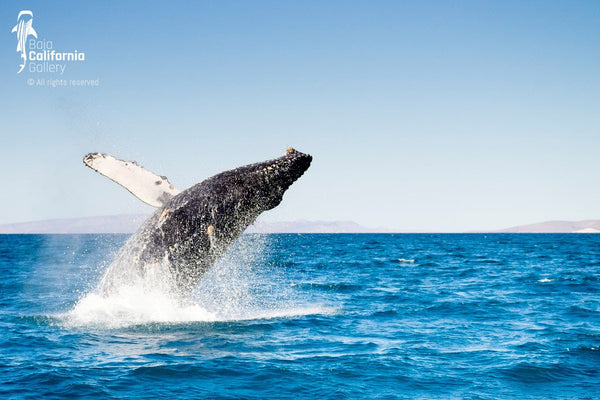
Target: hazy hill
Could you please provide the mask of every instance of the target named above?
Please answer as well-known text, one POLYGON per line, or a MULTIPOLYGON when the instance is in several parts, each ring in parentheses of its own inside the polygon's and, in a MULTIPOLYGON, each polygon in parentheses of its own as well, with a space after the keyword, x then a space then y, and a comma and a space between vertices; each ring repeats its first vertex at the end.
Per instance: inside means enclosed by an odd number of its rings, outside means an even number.
POLYGON ((115 216, 104 216, 80 218, 58 219, 29 222, 0 225, 0 233, 9 234, 23 233, 26 234, 47 234, 51 233, 64 234, 89 233, 131 233, 135 231, 148 216, 146 215, 119 215, 115 216))
POLYGON ((312 221, 302 220, 300 221, 276 222, 258 222, 248 227, 247 232, 256 233, 361 233, 392 232, 384 228, 368 228, 351 221, 312 221))
POLYGON ((600 220, 585 220, 583 221, 549 221, 526 225, 517 226, 500 230, 495 232, 516 233, 600 233, 600 220))
MULTIPOLYGON (((118 216, 106 216, 49 220, 0 225, 0 234, 47 234, 51 233, 64 234, 91 233, 133 233, 149 215, 120 215, 118 216)), ((294 221, 292 222, 258 222, 248 228, 247 232, 260 233, 351 233, 388 232, 382 228, 377 229, 367 228, 351 221, 294 221)))

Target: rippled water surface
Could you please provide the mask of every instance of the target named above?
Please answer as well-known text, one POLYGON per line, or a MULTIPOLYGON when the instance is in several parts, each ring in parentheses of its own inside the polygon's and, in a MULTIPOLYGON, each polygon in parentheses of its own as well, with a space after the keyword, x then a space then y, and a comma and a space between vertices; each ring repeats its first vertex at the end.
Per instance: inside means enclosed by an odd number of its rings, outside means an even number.
MULTIPOLYGON (((127 237, 120 235, 0 235, 0 398, 157 398, 319 398, 328 399, 363 398, 382 399, 407 398, 600 398, 600 234, 539 235, 518 234, 420 235, 363 235, 246 235, 205 277, 191 298, 181 300, 156 285, 126 284, 109 296, 99 295, 97 288, 112 258, 127 237)), ((158 271, 152 282, 161 282, 158 271)))

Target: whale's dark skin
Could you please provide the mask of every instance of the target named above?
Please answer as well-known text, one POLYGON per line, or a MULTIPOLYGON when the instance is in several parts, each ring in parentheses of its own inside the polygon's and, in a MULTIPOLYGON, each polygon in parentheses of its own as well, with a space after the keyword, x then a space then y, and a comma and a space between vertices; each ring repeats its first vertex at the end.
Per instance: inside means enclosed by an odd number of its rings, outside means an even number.
POLYGON ((241 167, 220 173, 197 184, 171 198, 149 218, 127 242, 117 258, 127 257, 130 263, 134 263, 143 269, 152 264, 167 261, 177 285, 184 293, 190 292, 208 269, 257 217, 264 211, 274 208, 282 201, 282 195, 309 167, 313 157, 290 148, 283 157, 241 167))

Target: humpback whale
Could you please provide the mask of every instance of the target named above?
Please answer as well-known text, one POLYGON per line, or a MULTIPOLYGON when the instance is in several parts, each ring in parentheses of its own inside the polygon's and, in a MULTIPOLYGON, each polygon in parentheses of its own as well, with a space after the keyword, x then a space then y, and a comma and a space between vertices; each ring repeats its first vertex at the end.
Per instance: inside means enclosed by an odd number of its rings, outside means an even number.
POLYGON ((121 185, 141 200, 158 208, 127 241, 118 253, 102 283, 102 291, 106 293, 115 286, 123 269, 134 267, 136 276, 143 276, 159 265, 167 265, 177 289, 183 294, 189 294, 209 268, 260 214, 279 205, 285 192, 309 167, 313 157, 288 147, 284 156, 270 160, 244 166, 217 174, 183 191, 176 189, 165 177, 154 174, 136 163, 120 160, 106 154, 90 153, 83 158, 84 164, 121 185))

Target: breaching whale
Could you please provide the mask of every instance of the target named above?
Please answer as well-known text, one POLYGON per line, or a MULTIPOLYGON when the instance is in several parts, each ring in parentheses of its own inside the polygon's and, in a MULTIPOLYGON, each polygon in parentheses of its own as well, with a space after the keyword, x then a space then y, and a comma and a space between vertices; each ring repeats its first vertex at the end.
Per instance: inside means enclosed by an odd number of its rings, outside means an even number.
MULTIPOLYGON (((176 285, 182 294, 187 294, 193 289, 206 271, 262 212, 274 208, 280 203, 285 192, 309 167, 312 160, 310 155, 288 148, 284 156, 274 159, 244 166, 217 174, 183 191, 175 189, 166 177, 157 175, 132 162, 122 161, 106 154, 90 153, 83 158, 84 164, 123 186, 141 200, 158 208, 127 241, 109 269, 135 266, 136 274, 142 276, 157 265, 166 262, 176 285)), ((113 277, 105 276, 101 290, 107 291, 116 284, 114 277, 120 274, 116 270, 113 277)))

